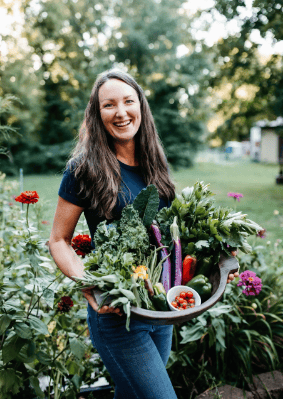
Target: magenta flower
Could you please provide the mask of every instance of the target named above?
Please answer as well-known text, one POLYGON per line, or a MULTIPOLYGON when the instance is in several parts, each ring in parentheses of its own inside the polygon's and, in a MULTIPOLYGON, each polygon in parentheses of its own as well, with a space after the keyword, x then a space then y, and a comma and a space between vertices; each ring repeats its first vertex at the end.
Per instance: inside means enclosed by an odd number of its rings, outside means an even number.
POLYGON ((241 200, 239 199, 243 197, 243 194, 239 193, 228 192, 230 193, 226 194, 229 196, 227 197, 232 197, 236 200, 237 198, 238 202, 241 200))
POLYGON ((248 295, 252 295, 254 296, 259 294, 262 288, 262 281, 258 276, 257 278, 256 273, 253 272, 248 270, 244 272, 242 272, 239 276, 240 280, 237 286, 243 286, 244 288, 245 289, 241 292, 243 293, 248 296, 248 295))

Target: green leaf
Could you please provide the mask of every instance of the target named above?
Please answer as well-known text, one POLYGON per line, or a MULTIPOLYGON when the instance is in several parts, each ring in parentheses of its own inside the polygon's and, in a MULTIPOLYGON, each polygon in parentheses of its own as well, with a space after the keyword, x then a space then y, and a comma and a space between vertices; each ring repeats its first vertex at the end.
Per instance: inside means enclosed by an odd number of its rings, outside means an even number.
POLYGON ((40 351, 36 353, 36 358, 39 359, 37 360, 43 364, 48 365, 50 365, 52 361, 52 360, 47 353, 43 352, 44 351, 40 351))
POLYGON ((13 333, 13 335, 10 335, 6 340, 3 347, 2 354, 2 358, 4 363, 7 363, 15 358, 24 344, 25 344, 26 340, 13 333))
POLYGON ((8 314, 5 314, 0 317, 0 333, 1 335, 6 331, 9 326, 12 319, 8 314))
POLYGON ((48 288, 44 290, 43 293, 42 297, 44 298, 48 306, 52 309, 53 309, 54 301, 54 291, 51 289, 48 288))
POLYGON ((168 369, 173 366, 173 364, 179 360, 179 358, 176 352, 171 350, 168 362, 167 361, 166 369, 168 369))
MULTIPOLYGON (((36 359, 35 352, 35 351, 32 353, 31 354, 30 347, 31 342, 27 343, 25 343, 17 355, 15 359, 24 363, 31 363, 36 359)), ((34 343, 33 341, 32 343, 34 343)))
POLYGON ((152 223, 152 222, 156 215, 158 210, 160 200, 158 191, 155 185, 151 184, 145 189, 141 190, 135 199, 133 203, 134 209, 138 211, 139 215, 142 220, 145 227, 149 227, 152 223))
POLYGON ((222 348, 226 349, 225 340, 225 324, 223 319, 215 318, 214 317, 211 322, 216 332, 216 340, 218 341, 222 348))
MULTIPOLYGON (((19 389, 22 384, 22 382, 21 378, 17 375, 15 370, 11 369, 3 369, 5 370, 1 370, 0 377, 0 392, 4 393, 8 393, 11 395, 17 394, 19 391, 19 389)), ((9 398, 11 397, 13 396, 9 396, 9 398)))
POLYGON ((32 333, 30 327, 25 323, 22 322, 14 324, 14 328, 17 335, 21 337, 21 338, 28 339, 32 338, 32 333))
POLYGON ((69 374, 73 375, 75 374, 79 374, 79 373, 84 371, 84 367, 80 364, 79 363, 74 361, 68 360, 66 364, 66 368, 67 368, 69 374))
POLYGON ((183 339, 182 340, 180 343, 183 344, 200 339, 205 332, 205 329, 203 325, 199 322, 197 322, 193 327, 189 326, 190 327, 182 327, 182 331, 180 331, 180 335, 181 335, 183 339))
POLYGON ((204 247, 209 247, 209 242, 206 240, 200 240, 195 243, 195 247, 198 249, 202 249, 204 247))
POLYGON ((33 376, 32 375, 29 379, 30 383, 32 386, 37 396, 37 397, 41 398, 45 398, 44 392, 41 389, 39 385, 39 381, 37 377, 33 376))
POLYGON ((47 326, 39 319, 34 316, 30 315, 29 321, 30 327, 35 331, 33 331, 35 335, 39 335, 42 334, 46 335, 49 334, 47 326))
POLYGON ((71 340, 70 338, 70 347, 71 351, 74 355, 75 356, 80 360, 84 355, 86 351, 86 347, 85 346, 81 341, 76 338, 72 338, 71 340))
POLYGON ((69 372, 68 371, 66 367, 61 362, 56 360, 54 363, 54 364, 56 368, 57 369, 64 375, 68 375, 69 372))
POLYGON ((80 376, 76 374, 76 375, 73 376, 71 380, 73 383, 76 389, 79 391, 81 384, 82 380, 82 376, 81 378, 80 376))
POLYGON ((212 317, 216 317, 224 313, 228 313, 232 311, 233 309, 234 308, 230 305, 225 305, 218 303, 214 306, 214 307, 207 310, 212 317))

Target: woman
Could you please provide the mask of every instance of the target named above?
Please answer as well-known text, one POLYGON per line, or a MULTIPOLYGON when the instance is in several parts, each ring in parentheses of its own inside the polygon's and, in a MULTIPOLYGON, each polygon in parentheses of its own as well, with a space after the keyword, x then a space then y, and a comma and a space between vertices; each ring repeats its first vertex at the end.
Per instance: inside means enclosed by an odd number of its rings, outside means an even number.
MULTIPOLYGON (((124 205, 132 202, 139 192, 150 184, 155 184, 159 192, 160 200, 159 210, 165 206, 169 207, 175 196, 175 187, 169 176, 166 158, 154 124, 153 118, 143 91, 130 75, 116 70, 111 70, 98 77, 93 88, 85 113, 85 119, 76 148, 64 174, 59 191, 59 197, 49 244, 50 252, 60 270, 70 278, 83 276, 83 263, 70 245, 76 225, 82 212, 84 212, 92 238, 98 223, 106 219, 110 221, 119 218, 124 205)), ((141 398, 164 399, 173 399, 177 397, 165 367, 169 358, 172 340, 173 325, 154 326, 131 318, 129 333, 125 327, 126 317, 119 308, 104 306, 97 312, 98 305, 91 294, 91 289, 84 289, 83 293, 89 303, 87 320, 92 342, 100 355, 115 384, 115 399, 141 398)), ((228 282, 233 281, 234 275, 230 274, 228 282)))

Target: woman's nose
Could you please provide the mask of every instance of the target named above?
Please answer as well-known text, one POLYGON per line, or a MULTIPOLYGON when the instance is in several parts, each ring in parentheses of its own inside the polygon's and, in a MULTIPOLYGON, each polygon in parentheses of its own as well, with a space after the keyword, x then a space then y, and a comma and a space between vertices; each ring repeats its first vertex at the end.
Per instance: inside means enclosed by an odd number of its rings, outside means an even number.
POLYGON ((121 116, 119 117, 126 115, 127 113, 126 114, 126 109, 124 105, 125 104, 119 104, 118 103, 117 108, 116 116, 121 116))

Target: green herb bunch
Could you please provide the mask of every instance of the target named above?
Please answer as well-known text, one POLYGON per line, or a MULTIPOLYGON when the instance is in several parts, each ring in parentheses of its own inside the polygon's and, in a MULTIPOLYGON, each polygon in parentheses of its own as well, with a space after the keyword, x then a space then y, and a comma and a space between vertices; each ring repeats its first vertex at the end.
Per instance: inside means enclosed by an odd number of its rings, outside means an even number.
MULTIPOLYGON (((85 286, 94 286, 106 292, 100 296, 106 300, 109 296, 113 299, 110 306, 116 307, 121 305, 128 317, 126 327, 129 328, 130 310, 131 304, 135 306, 140 306, 140 298, 137 288, 141 288, 141 284, 132 278, 133 268, 142 264, 146 264, 146 260, 150 253, 149 235, 138 212, 131 203, 123 209, 121 219, 108 225, 106 221, 100 222, 94 235, 95 249, 95 253, 89 255, 85 264, 85 273, 83 278, 77 280, 81 281, 85 286)), ((103 306, 104 301, 100 304, 99 309, 103 306)))
POLYGON ((219 260, 220 253, 223 252, 230 256, 230 250, 238 248, 245 253, 249 253, 251 248, 247 241, 247 236, 255 234, 262 229, 258 224, 246 218, 247 215, 238 212, 234 212, 231 208, 215 206, 214 195, 209 189, 210 186, 198 181, 191 187, 187 187, 183 189, 181 195, 177 194, 170 208, 162 208, 155 217, 160 226, 162 234, 162 241, 163 245, 169 245, 169 249, 172 250, 172 241, 169 228, 172 223, 175 216, 177 216, 183 255, 190 255, 195 256, 200 260, 208 257, 212 258, 215 265, 219 260))

